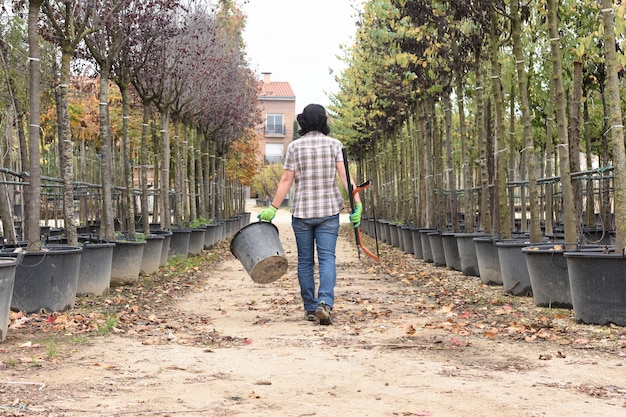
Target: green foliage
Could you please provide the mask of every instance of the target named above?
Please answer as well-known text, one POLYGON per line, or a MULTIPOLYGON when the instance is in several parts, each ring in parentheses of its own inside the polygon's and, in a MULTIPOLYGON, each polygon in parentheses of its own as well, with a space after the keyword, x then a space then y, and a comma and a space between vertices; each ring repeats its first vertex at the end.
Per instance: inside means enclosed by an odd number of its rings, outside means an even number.
POLYGON ((58 344, 54 338, 50 338, 47 343, 47 358, 52 359, 58 356, 59 352, 58 344))
POLYGON ((144 233, 136 232, 133 236, 129 236, 128 232, 122 232, 119 231, 115 232, 115 238, 116 240, 137 241, 141 242, 146 240, 146 237, 144 233))
POLYGON ((117 315, 111 313, 106 315, 105 322, 103 326, 98 326, 97 331, 99 335, 104 336, 108 334, 116 325, 118 320, 117 315))
POLYGON ((281 163, 276 163, 265 166, 262 170, 261 173, 256 176, 253 182, 252 189, 263 199, 269 199, 273 197, 276 192, 279 182, 283 172, 283 167, 281 163))
POLYGON ((201 216, 191 222, 190 225, 191 228, 197 228, 210 225, 214 223, 212 219, 207 219, 201 216))

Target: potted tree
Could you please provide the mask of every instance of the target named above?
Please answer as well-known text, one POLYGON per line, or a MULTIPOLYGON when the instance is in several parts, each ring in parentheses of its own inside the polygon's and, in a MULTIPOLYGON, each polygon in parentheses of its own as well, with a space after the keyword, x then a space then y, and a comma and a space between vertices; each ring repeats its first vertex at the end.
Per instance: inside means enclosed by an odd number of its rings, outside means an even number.
POLYGON ((43 0, 30 0, 29 5, 28 20, 29 70, 30 96, 29 147, 29 183, 25 208, 25 235, 27 243, 26 250, 11 253, 17 260, 11 305, 12 309, 29 313, 45 311, 63 311, 73 307, 77 289, 79 265, 82 248, 78 246, 58 245, 43 246, 40 235, 41 191, 40 152, 40 73, 41 69, 38 32, 39 14, 43 0))
POLYGON ((600 12, 602 19, 606 68, 606 83, 609 114, 608 119, 607 134, 611 134, 614 172, 614 212, 616 229, 615 246, 614 250, 598 251, 565 251, 572 296, 572 303, 576 321, 593 324, 602 324, 613 323, 626 326, 626 188, 626 152, 624 144, 624 133, 619 86, 615 31, 615 9, 612 0, 600 0, 600 12))

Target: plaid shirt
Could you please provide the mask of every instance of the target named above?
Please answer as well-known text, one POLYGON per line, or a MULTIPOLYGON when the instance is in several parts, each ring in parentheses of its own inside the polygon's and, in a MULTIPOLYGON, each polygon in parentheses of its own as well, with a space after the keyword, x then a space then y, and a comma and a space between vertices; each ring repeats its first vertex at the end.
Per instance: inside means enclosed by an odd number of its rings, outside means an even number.
POLYGON ((308 133, 289 144, 283 169, 294 171, 294 181, 295 189, 291 204, 291 212, 294 217, 301 218, 316 218, 329 216, 337 214, 343 209, 343 201, 336 178, 336 163, 343 162, 342 143, 336 139, 326 136, 319 132, 314 131, 308 133))

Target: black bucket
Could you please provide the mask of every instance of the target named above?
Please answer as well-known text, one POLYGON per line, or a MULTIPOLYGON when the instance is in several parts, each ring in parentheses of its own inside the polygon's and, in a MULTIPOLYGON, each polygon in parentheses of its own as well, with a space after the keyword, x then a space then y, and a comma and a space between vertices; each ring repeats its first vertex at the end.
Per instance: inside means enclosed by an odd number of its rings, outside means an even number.
POLYGON ((230 246, 231 253, 240 261, 254 282, 262 284, 269 283, 277 280, 283 276, 287 269, 288 263, 283 248, 279 239, 278 230, 272 223, 266 222, 255 222, 248 225, 239 230, 232 239, 230 246))

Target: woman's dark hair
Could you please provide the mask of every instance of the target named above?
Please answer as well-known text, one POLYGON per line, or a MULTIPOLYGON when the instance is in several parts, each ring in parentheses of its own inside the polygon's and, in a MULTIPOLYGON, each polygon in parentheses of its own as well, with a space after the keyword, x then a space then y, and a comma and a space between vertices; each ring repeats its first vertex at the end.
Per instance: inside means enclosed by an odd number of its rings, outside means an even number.
POLYGON ((312 131, 318 131, 326 135, 330 134, 330 129, 327 123, 327 118, 325 108, 318 104, 309 104, 304 109, 302 113, 297 115, 297 121, 300 127, 298 132, 301 136, 312 131))

